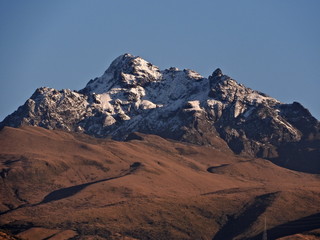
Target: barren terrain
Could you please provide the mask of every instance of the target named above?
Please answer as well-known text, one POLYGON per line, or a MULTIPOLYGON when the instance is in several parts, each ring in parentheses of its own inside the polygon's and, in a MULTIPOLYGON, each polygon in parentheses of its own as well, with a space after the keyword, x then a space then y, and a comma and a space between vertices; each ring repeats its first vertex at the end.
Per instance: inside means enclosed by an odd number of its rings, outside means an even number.
POLYGON ((0 227, 11 234, 24 239, 208 239, 220 240, 237 239, 262 239, 265 218, 267 219, 268 239, 274 239, 295 234, 296 239, 318 239, 320 234, 311 232, 320 227, 320 175, 297 172, 280 167, 267 160, 255 158, 246 158, 234 155, 224 142, 217 139, 216 148, 205 146, 199 146, 167 140, 154 135, 132 134, 129 141, 121 142, 108 139, 98 139, 82 134, 73 134, 55 130, 48 130, 38 127, 29 127, 15 128, 5 127, 0 133, 0 227), (310 233, 302 235, 306 230, 310 233))

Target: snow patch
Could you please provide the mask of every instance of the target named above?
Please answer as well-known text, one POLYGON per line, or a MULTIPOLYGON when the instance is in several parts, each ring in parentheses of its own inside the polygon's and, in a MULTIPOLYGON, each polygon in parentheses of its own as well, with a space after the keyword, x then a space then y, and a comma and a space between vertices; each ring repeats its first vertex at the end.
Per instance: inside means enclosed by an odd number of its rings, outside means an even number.
POLYGON ((109 115, 107 115, 104 121, 103 126, 107 127, 113 125, 115 122, 116 124, 116 121, 113 116, 109 115))
POLYGON ((185 69, 185 73, 186 72, 188 77, 192 79, 198 80, 203 79, 203 76, 198 73, 195 71, 189 69, 185 69))
POLYGON ((140 106, 141 109, 143 110, 156 108, 158 106, 152 102, 148 100, 142 100, 140 106))
POLYGON ((161 78, 162 75, 161 74, 159 68, 155 66, 143 59, 139 57, 136 57, 133 61, 135 70, 137 71, 139 76, 146 77, 150 76, 153 78, 157 80, 161 78))
POLYGON ((192 101, 188 101, 187 103, 187 107, 189 107, 184 110, 188 111, 200 111, 204 110, 200 107, 200 101, 196 100, 192 101))

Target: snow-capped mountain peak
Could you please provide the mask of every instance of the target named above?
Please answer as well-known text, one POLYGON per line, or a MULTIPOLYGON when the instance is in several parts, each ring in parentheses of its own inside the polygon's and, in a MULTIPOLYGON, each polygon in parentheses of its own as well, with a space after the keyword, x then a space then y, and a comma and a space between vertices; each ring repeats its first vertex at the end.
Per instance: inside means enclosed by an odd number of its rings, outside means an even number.
POLYGON ((191 69, 180 70, 173 67, 162 71, 156 66, 139 57, 128 54, 124 54, 115 59, 101 77, 89 81, 85 88, 79 91, 61 90, 46 88, 38 89, 26 103, 0 123, 0 129, 4 126, 36 125, 52 129, 63 129, 69 131, 77 131, 100 137, 110 136, 122 140, 131 133, 136 131, 154 134, 173 139, 200 144, 218 145, 225 141, 234 152, 253 156, 272 157, 277 155, 277 148, 286 143, 294 143, 311 138, 320 138, 319 129, 319 122, 305 109, 299 104, 284 104, 275 99, 264 94, 246 87, 225 74, 218 68, 207 79, 191 69))
POLYGON ((109 90, 113 87, 143 86, 150 82, 157 81, 161 80, 162 75, 158 67, 148 62, 140 57, 136 57, 127 53, 120 56, 113 61, 109 67, 101 77, 91 80, 83 90, 83 91, 92 93, 96 93, 100 94, 105 92, 109 90))

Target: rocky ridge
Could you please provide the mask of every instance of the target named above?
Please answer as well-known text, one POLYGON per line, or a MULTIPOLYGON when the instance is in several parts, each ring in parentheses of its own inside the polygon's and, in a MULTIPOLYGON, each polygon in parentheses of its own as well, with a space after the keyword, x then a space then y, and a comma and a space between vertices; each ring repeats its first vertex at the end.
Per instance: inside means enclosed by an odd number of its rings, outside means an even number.
POLYGON ((301 167, 300 162, 304 162, 307 154, 312 167, 302 167, 302 171, 320 171, 319 161, 320 157, 320 123, 300 103, 285 104, 265 94, 246 87, 217 69, 207 78, 192 70, 172 68, 162 70, 141 58, 128 54, 124 54, 115 59, 102 76, 89 81, 85 88, 79 91, 73 91, 66 89, 58 91, 52 88, 43 87, 36 90, 29 100, 16 111, 7 117, 0 124, 0 129, 6 126, 18 127, 22 125, 40 126, 49 129, 62 129, 68 131, 81 132, 98 137, 112 137, 118 140, 125 140, 130 133, 139 132, 158 135, 162 137, 203 145, 210 145, 217 148, 226 142, 233 151, 238 154, 268 158, 281 165, 291 168, 301 167), (292 150, 305 153, 298 157, 294 154, 299 164, 290 162, 292 150))

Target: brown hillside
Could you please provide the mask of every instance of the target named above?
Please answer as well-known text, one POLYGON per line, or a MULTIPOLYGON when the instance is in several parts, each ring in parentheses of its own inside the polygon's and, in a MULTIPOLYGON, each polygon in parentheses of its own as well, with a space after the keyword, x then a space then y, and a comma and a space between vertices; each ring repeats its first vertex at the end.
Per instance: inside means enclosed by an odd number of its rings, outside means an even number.
MULTIPOLYGON (((0 133, 0 197, 0 226, 25 239, 226 239, 258 239, 263 230, 264 218, 267 217, 269 229, 281 226, 279 235, 275 230, 275 236, 279 237, 298 233, 293 231, 286 232, 286 223, 320 213, 320 185, 319 176, 293 171, 279 167, 264 159, 245 158, 234 155, 227 147, 217 149, 171 141, 152 135, 136 134, 140 140, 121 142, 105 139, 98 139, 83 135, 43 129, 38 127, 5 128, 0 133)), ((320 227, 320 219, 312 223, 313 229, 320 227)))

